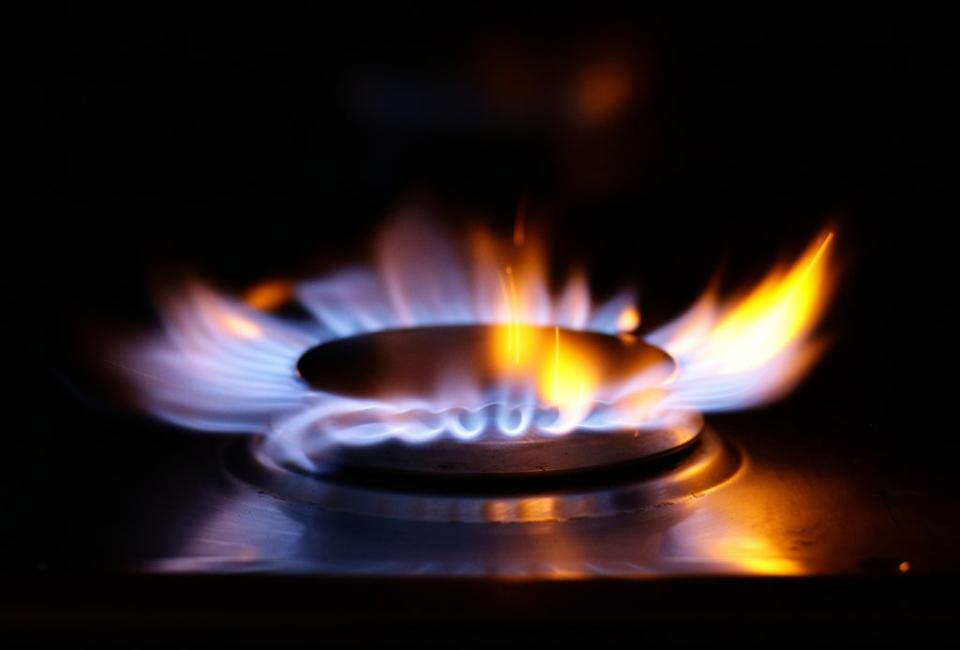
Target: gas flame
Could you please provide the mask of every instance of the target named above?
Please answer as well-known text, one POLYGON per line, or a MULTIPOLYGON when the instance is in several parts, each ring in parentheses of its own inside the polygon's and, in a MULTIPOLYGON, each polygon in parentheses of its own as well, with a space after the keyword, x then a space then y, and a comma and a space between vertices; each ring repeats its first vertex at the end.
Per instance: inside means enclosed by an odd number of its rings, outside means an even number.
POLYGON ((829 256, 834 234, 827 232, 817 238, 793 265, 775 267, 756 287, 737 298, 721 303, 714 289, 709 289, 686 314, 672 323, 648 335, 648 340, 664 349, 677 359, 682 370, 671 386, 662 407, 708 411, 734 410, 767 402, 782 396, 798 383, 824 350, 824 344, 810 337, 833 290, 833 276, 830 272, 829 256))
POLYGON ((253 287, 242 301, 217 292, 196 281, 166 298, 161 306, 164 332, 123 346, 114 360, 136 389, 140 406, 158 417, 187 428, 220 432, 260 432, 282 459, 313 470, 331 444, 363 445, 398 439, 417 444, 448 436, 465 441, 488 435, 561 435, 576 429, 602 431, 655 428, 691 413, 740 409, 770 401, 788 392, 812 365, 824 346, 811 337, 833 285, 830 261, 833 233, 823 233, 793 265, 775 267, 757 286, 734 299, 722 301, 712 287, 681 318, 643 337, 675 359, 676 369, 639 372, 623 380, 606 377, 592 350, 569 331, 597 332, 633 342, 642 317, 630 290, 599 304, 592 300, 585 275, 573 272, 559 293, 549 291, 544 253, 521 225, 505 245, 481 229, 460 247, 416 215, 406 214, 390 222, 377 241, 374 267, 356 267, 297 284, 275 282, 253 287), (452 375, 438 394, 363 398, 313 389, 296 375, 296 365, 303 352, 323 342, 384 330, 458 324, 492 325, 491 361, 503 379, 496 390, 483 389, 470 376, 452 375), (311 321, 292 321, 269 312, 290 295, 312 315, 311 321))

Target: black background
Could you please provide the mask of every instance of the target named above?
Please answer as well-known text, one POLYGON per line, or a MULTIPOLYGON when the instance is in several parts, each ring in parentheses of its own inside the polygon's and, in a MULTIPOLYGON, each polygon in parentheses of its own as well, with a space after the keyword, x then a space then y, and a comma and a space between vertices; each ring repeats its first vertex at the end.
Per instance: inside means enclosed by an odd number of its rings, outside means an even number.
POLYGON ((364 255, 372 233, 405 200, 428 202, 449 225, 480 217, 508 238, 517 204, 527 196, 531 221, 547 231, 557 266, 583 261, 600 294, 634 278, 641 287, 647 323, 661 322, 690 303, 720 266, 731 289, 757 278, 784 253, 798 253, 828 221, 835 224, 845 275, 823 331, 836 341, 829 356, 798 392, 770 410, 778 417, 847 422, 851 442, 895 449, 899 462, 924 466, 956 455, 953 375, 956 361, 954 110, 948 100, 956 82, 957 40, 948 5, 730 4, 698 8, 677 4, 613 9, 593 3, 555 8, 485 4, 453 13, 424 4, 194 5, 33 5, 12 22, 5 40, 19 71, 9 82, 16 205, 5 218, 3 293, 9 404, 0 503, 10 528, 2 565, 11 573, 89 570, 81 559, 57 564, 67 545, 50 541, 49 505, 69 494, 93 500, 163 468, 163 448, 204 443, 123 414, 110 405, 86 371, 92 339, 129 326, 152 326, 151 283, 185 268, 237 291, 263 278, 320 271, 364 255), (606 65, 623 72, 631 92, 617 112, 592 122, 577 112, 576 88, 586 71, 606 65))

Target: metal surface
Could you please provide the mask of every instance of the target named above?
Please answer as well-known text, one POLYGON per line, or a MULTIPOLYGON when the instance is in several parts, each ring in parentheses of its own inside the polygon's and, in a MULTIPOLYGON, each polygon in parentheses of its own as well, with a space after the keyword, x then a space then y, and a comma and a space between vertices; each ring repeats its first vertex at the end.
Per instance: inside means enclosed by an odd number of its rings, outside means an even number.
POLYGON ((484 523, 512 523, 553 522, 638 512, 707 491, 733 476, 740 465, 740 453, 710 432, 705 432, 691 447, 659 459, 573 476, 557 476, 509 481, 451 481, 440 478, 402 477, 392 474, 366 474, 358 476, 354 473, 324 477, 301 474, 277 465, 260 445, 235 447, 227 456, 228 470, 252 485, 264 489, 278 498, 312 504, 323 510, 394 519, 437 522, 484 523))
MULTIPOLYGON (((231 455, 218 446, 206 458, 190 453, 196 472, 169 476, 151 485, 154 503, 144 514, 146 547, 126 542, 124 553, 133 553, 140 568, 164 572, 286 572, 328 575, 513 577, 544 578, 633 577, 651 575, 792 575, 920 572, 957 565, 951 534, 931 534, 931 511, 916 504, 929 502, 928 492, 878 493, 873 465, 855 464, 841 448, 825 446, 820 438, 755 426, 704 438, 700 453, 721 439, 741 450, 736 456, 706 454, 713 477, 695 462, 697 447, 658 474, 645 473, 641 464, 615 476, 618 485, 583 482, 547 484, 534 489, 510 485, 500 494, 483 494, 483 488, 432 483, 412 484, 402 481, 317 484, 313 478, 250 463, 240 468, 235 462, 243 446, 230 445, 231 455)), ((949 532, 954 511, 948 506, 935 514, 949 532)), ((903 479, 884 470, 884 481, 903 479)))
POLYGON ((802 411, 788 418, 780 411, 713 419, 704 438, 686 452, 664 458, 654 467, 645 462, 609 471, 531 481, 480 482, 443 479, 414 481, 387 474, 325 482, 266 465, 251 455, 244 439, 181 435, 146 424, 116 428, 106 457, 102 445, 70 466, 70 490, 51 490, 49 498, 28 500, 7 533, 8 560, 46 571, 273 572, 331 576, 569 578, 621 578, 647 576, 889 574, 960 571, 956 522, 960 515, 954 495, 956 471, 950 457, 925 457, 920 465, 900 448, 886 456, 842 422, 802 420, 802 411), (738 451, 717 455, 705 453, 717 439, 738 451), (697 456, 710 460, 698 468, 697 456))

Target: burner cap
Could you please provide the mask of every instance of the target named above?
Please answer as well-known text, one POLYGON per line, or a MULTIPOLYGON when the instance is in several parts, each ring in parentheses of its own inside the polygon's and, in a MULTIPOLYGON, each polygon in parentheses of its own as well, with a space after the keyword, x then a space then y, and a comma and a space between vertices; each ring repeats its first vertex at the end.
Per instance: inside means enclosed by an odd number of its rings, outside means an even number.
MULTIPOLYGON (((534 432, 510 436, 484 431, 472 439, 445 437, 417 444, 395 439, 371 445, 345 445, 324 449, 320 463, 324 468, 364 470, 465 477, 520 477, 570 473, 655 457, 684 448, 697 438, 703 424, 696 416, 654 429, 610 431, 575 431, 557 436, 534 432)), ((381 331, 324 343, 306 351, 297 365, 301 378, 317 389, 344 396, 385 401, 410 398, 428 400, 452 377, 468 377, 482 391, 503 381, 503 368, 497 366, 495 346, 503 344, 504 325, 457 325, 381 331)), ((608 386, 641 376, 655 386, 674 371, 674 362, 666 352, 632 337, 542 327, 522 326, 526 350, 547 349, 557 341, 587 352, 593 368, 608 386)))

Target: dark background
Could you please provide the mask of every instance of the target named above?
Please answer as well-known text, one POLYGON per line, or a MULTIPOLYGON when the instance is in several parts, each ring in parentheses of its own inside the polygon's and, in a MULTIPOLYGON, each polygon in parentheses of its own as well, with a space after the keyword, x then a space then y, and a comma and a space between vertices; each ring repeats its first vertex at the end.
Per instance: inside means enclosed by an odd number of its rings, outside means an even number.
POLYGON ((0 511, 13 532, 0 541, 7 573, 91 570, 96 552, 57 528, 49 507, 124 495, 152 471, 172 471, 165 450, 206 443, 115 410, 88 372, 90 340, 127 326, 152 326, 151 284, 185 268, 238 291, 261 278, 322 271, 362 255, 377 225, 407 199, 431 203, 446 222, 482 218, 508 238, 517 204, 526 196, 531 222, 545 228, 559 264, 584 261, 600 294, 636 278, 647 323, 656 324, 684 309, 721 265, 731 289, 757 278, 784 253, 798 253, 828 221, 838 225, 837 250, 845 268, 841 289, 823 331, 836 340, 830 355, 797 393, 759 417, 845 422, 851 443, 887 449, 906 465, 945 464, 958 452, 953 414, 956 354, 954 109, 948 100, 956 84, 958 39, 947 5, 802 3, 727 4, 696 9, 678 3, 615 9, 592 3, 556 8, 488 4, 445 14, 427 5, 358 3, 343 6, 148 4, 106 6, 33 4, 10 23, 5 40, 19 71, 9 82, 16 206, 5 218, 3 292, 9 406, 0 484, 0 511))

